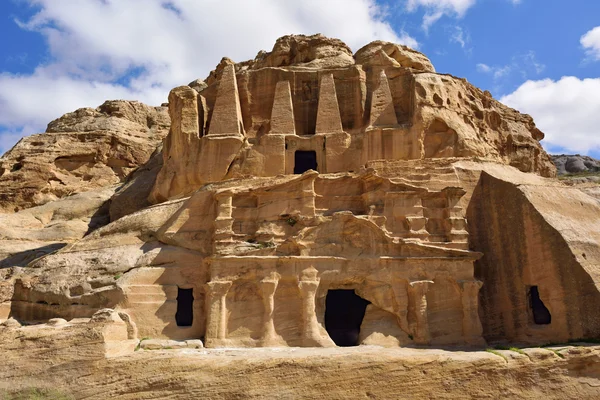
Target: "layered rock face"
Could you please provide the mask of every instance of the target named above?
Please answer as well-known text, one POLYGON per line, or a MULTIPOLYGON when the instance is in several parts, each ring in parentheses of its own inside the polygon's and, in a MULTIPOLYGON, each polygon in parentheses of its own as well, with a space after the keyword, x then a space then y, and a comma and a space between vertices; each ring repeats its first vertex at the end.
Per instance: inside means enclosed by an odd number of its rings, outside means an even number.
POLYGON ((170 113, 173 121, 172 132, 164 145, 164 165, 152 194, 154 202, 189 194, 208 182, 244 176, 273 176, 293 173, 295 156, 299 151, 315 153, 314 169, 323 174, 357 170, 371 160, 412 160, 454 157, 481 157, 514 166, 525 172, 534 172, 544 176, 555 176, 555 167, 538 142, 545 136, 535 126, 532 119, 495 101, 489 93, 481 91, 462 79, 436 73, 430 61, 421 53, 392 43, 374 42, 362 48, 353 56, 343 43, 318 36, 296 36, 280 38, 271 53, 260 52, 256 59, 238 64, 224 58, 203 84, 196 80, 192 85, 174 89, 170 95, 170 113))
POLYGON ((168 132, 170 121, 165 107, 150 107, 138 102, 120 101, 108 101, 96 109, 86 108, 65 115, 49 124, 46 133, 26 137, 0 158, 0 211, 12 212, 53 201, 71 194, 102 188, 123 182, 132 171, 146 162, 168 132))
MULTIPOLYGON (((556 169, 540 145, 543 136, 531 118, 503 105, 462 79, 437 73, 425 55, 400 45, 375 41, 353 54, 342 41, 316 36, 283 36, 269 53, 261 51, 254 60, 236 64, 225 57, 208 78, 171 90, 167 110, 126 102, 109 102, 97 110, 79 110, 77 119, 67 116, 50 124, 49 131, 35 140, 57 143, 48 154, 33 152, 19 160, 23 168, 3 175, 0 183, 18 182, 32 191, 18 192, 3 203, 12 213, 0 214, 0 320, 6 320, 0 332, 6 338, 27 337, 62 346, 85 340, 87 328, 96 345, 78 354, 94 363, 101 357, 117 357, 118 361, 102 364, 106 369, 145 366, 148 355, 122 355, 116 342, 123 341, 125 354, 138 337, 141 349, 196 349, 242 347, 338 347, 371 345, 389 348, 531 344, 600 338, 600 203, 584 192, 555 179, 556 169), (30 208, 66 193, 42 184, 32 170, 57 175, 56 154, 60 153, 75 167, 60 177, 82 192, 30 208), (87 152, 96 149, 94 161, 80 164, 58 144, 63 135, 66 141, 80 137, 87 152), (159 145, 170 119, 170 132, 159 145), (125 139, 138 147, 124 147, 125 139)), ((600 378, 586 358, 571 358, 564 368, 565 382, 580 374, 594 383, 600 378)), ((34 136, 23 141, 1 159, 8 165, 33 146, 34 136)), ((547 361, 548 355, 528 350, 527 362, 547 361)), ((370 397, 393 397, 393 393, 372 387, 370 397)), ((508 363, 517 371, 528 370, 523 360, 508 363)), ((485 363, 481 354, 467 362, 485 363)), ((311 362, 289 358, 310 369, 311 362)), ((326 350, 312 349, 306 353, 323 355, 326 350)), ((397 375, 403 379, 416 379, 414 374, 397 375)), ((24 361, 20 368, 36 370, 24 361)), ((190 358, 185 365, 201 365, 190 358)), ((270 349, 260 355, 270 360, 270 349)), ((555 368, 554 361, 541 368, 555 368)))

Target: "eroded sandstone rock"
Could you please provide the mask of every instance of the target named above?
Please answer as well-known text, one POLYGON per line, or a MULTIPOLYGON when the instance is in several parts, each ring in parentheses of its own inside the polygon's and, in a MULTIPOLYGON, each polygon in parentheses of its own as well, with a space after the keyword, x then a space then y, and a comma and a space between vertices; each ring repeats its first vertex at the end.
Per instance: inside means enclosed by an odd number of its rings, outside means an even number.
POLYGON ((313 168, 322 174, 358 170, 373 160, 411 160, 459 157, 479 157, 514 166, 525 172, 534 172, 544 176, 555 176, 554 165, 539 143, 544 136, 535 126, 532 118, 503 105, 465 80, 437 73, 425 55, 406 47, 384 42, 374 42, 360 49, 353 57, 344 43, 319 36, 287 36, 278 40, 271 53, 259 54, 257 59, 237 64, 225 57, 204 83, 193 85, 199 92, 189 86, 177 88, 171 92, 170 113, 173 124, 163 151, 164 163, 150 197, 151 203, 188 195, 205 184, 244 176, 273 176, 293 173, 296 153, 312 152, 313 168))
POLYGON ((144 164, 167 133, 169 128, 169 120, 166 108, 160 107, 150 107, 138 102, 124 101, 108 101, 96 109, 86 108, 69 113, 50 123, 46 133, 26 137, 0 158, 0 211, 12 212, 53 201, 71 194, 97 189, 123 182, 132 171, 144 164))
MULTIPOLYGON (((0 318, 37 323, 62 318, 69 324, 51 324, 52 329, 66 329, 73 320, 85 318, 89 325, 110 323, 120 336, 152 338, 146 346, 163 351, 200 339, 205 347, 323 347, 373 345, 389 347, 426 346, 483 346, 487 341, 540 343, 600 337, 597 309, 600 303, 598 203, 584 192, 553 179, 556 170, 538 142, 544 137, 530 117, 506 107, 464 80, 436 73, 423 54, 381 41, 370 44, 353 56, 341 42, 320 36, 280 38, 273 51, 238 65, 225 57, 207 79, 173 89, 169 95, 170 133, 148 163, 130 175, 116 191, 90 192, 4 216, 8 224, 0 250, 6 254, 0 288, 0 318), (101 214, 103 223, 92 224, 101 214)), ((136 124, 141 121, 137 114, 126 118, 136 124)), ((59 120, 51 130, 63 129, 59 120)))

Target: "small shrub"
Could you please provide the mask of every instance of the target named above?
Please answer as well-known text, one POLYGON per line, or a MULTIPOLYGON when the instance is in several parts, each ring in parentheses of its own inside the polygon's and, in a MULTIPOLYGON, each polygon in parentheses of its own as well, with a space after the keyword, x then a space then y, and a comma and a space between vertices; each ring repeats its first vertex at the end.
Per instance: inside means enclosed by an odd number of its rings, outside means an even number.
POLYGON ((502 358, 506 361, 508 361, 506 357, 501 353, 498 351, 494 349, 489 348, 485 350, 487 351, 486 352, 493 354, 502 358))
POLYGON ((28 388, 9 394, 8 397, 1 397, 4 398, 14 400, 43 400, 41 399, 50 400, 69 400, 74 398, 72 396, 53 389, 32 388, 28 388))
POLYGON ((547 348, 549 349, 546 349, 551 351, 559 357, 559 358, 564 359, 565 357, 564 355, 560 353, 561 350, 565 350, 563 349, 553 349, 547 348))
POLYGON ((292 217, 288 217, 286 221, 289 225, 293 227, 298 221, 292 217))
POLYGON ((527 355, 522 349, 515 347, 510 347, 509 350, 515 352, 516 352, 523 355, 527 356, 527 355))

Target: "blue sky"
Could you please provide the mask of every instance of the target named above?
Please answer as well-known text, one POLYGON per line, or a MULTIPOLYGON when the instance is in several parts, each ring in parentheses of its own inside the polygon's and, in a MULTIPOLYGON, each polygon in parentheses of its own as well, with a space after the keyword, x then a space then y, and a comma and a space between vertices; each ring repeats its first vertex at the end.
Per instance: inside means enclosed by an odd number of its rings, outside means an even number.
POLYGON ((429 57, 438 71, 466 78, 480 88, 490 90, 497 99, 533 116, 546 137, 543 144, 551 152, 581 153, 600 158, 600 1, 582 0, 352 0, 314 0, 292 1, 269 0, 4 0, 0 4, 0 140, 0 153, 6 151, 23 135, 42 132, 49 121, 79 107, 96 107, 106 99, 136 99, 153 105, 165 102, 169 89, 197 78, 204 78, 224 55, 238 61, 252 58, 261 49, 270 50, 276 38, 289 33, 320 33, 342 39, 355 50, 375 39, 401 42, 417 48, 429 57))

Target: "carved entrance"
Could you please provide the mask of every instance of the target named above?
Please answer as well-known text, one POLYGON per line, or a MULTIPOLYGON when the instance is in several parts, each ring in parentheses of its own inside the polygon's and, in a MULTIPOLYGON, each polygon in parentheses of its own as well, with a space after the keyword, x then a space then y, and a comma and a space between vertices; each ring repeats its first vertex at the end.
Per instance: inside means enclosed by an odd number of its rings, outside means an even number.
POLYGON ((551 323, 551 316, 550 312, 541 299, 539 295, 539 291, 538 286, 531 286, 529 289, 529 299, 530 305, 533 315, 534 323, 540 325, 546 325, 551 323))
POLYGON ((301 174, 311 169, 317 171, 317 156, 315 151, 303 151, 299 150, 295 152, 294 174, 301 174))
POLYGON ((336 345, 344 347, 359 345, 358 341, 361 326, 367 306, 370 302, 356 295, 355 290, 329 290, 326 298, 325 325, 327 332, 336 345))
POLYGON ((193 320, 193 303, 194 299, 193 294, 193 289, 186 289, 178 288, 177 305, 177 311, 175 317, 177 325, 183 327, 188 326, 192 326, 193 320))

